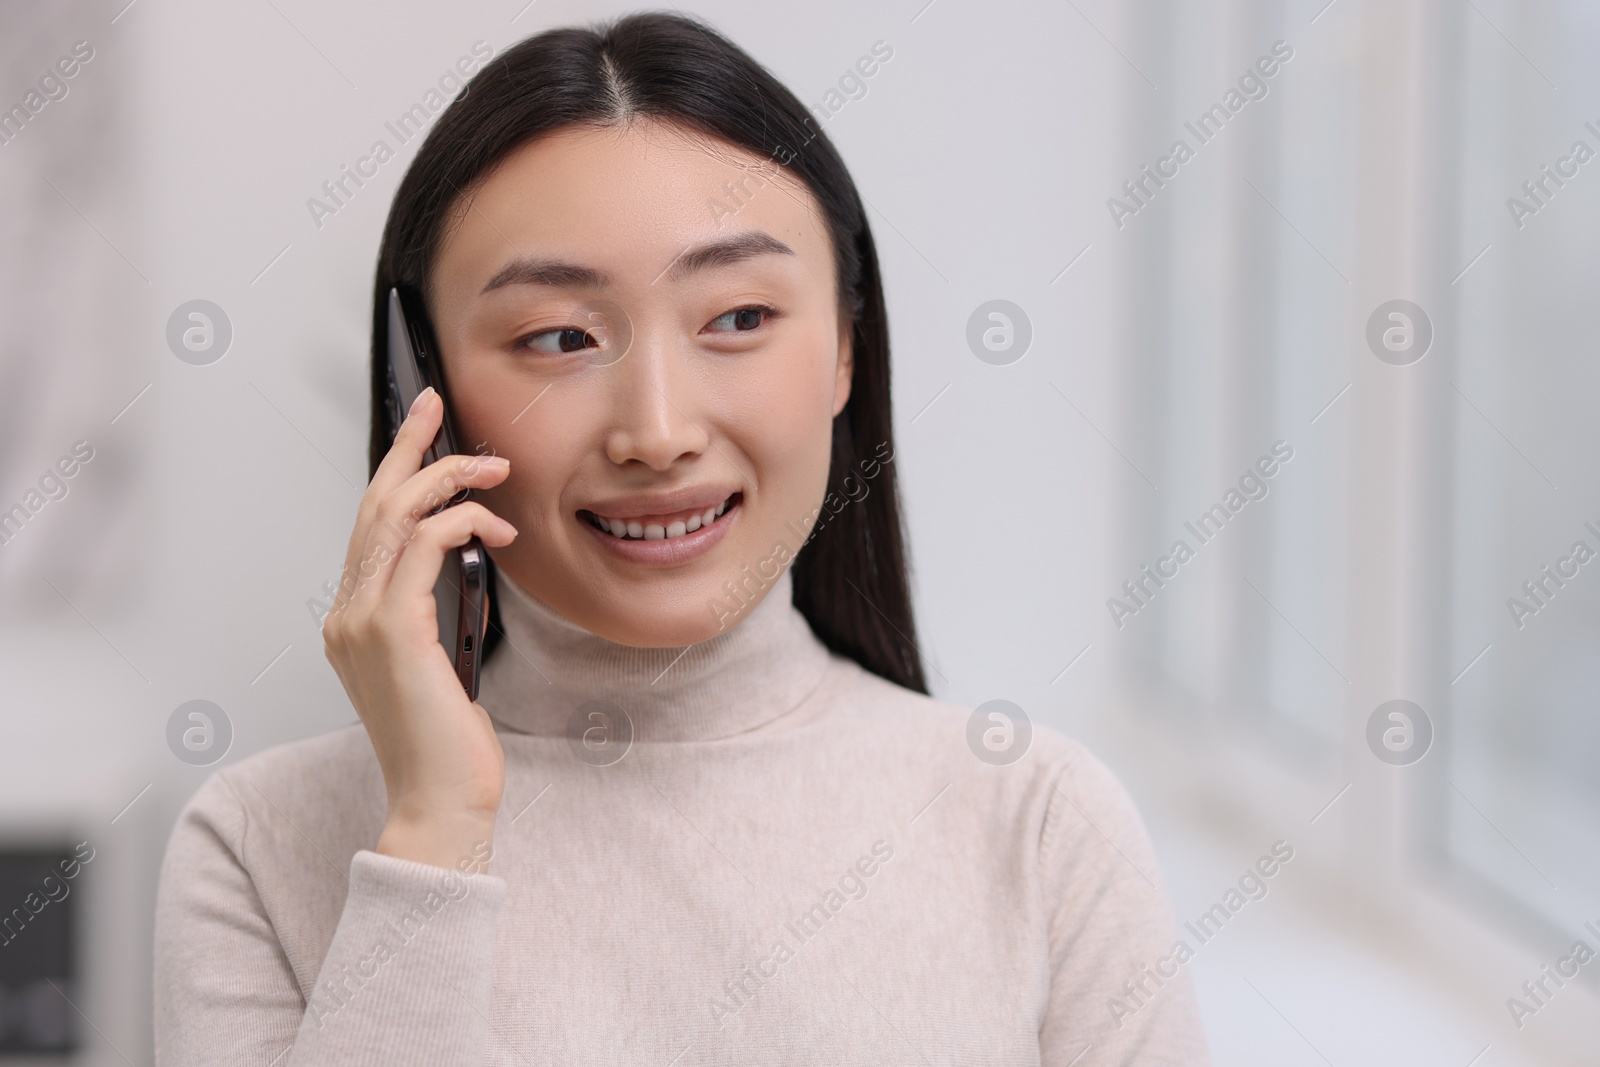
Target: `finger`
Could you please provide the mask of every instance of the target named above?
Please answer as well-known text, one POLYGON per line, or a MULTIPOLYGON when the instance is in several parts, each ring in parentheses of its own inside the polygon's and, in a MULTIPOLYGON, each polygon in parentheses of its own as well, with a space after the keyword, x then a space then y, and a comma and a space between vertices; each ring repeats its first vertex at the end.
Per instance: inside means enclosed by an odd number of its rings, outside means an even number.
POLYGON ((500 483, 509 474, 509 463, 503 457, 451 455, 437 461, 413 475, 378 503, 368 527, 368 541, 361 554, 358 572, 364 580, 352 596, 359 596, 368 589, 380 596, 387 581, 383 564, 400 555, 428 515, 446 504, 463 488, 489 488, 500 483))
POLYGON ((450 549, 461 547, 475 535, 490 547, 502 547, 511 543, 517 535, 516 528, 475 501, 467 501, 428 518, 419 524, 416 534, 406 546, 394 568, 386 590, 387 599, 396 603, 431 595, 442 568, 445 553, 450 549))
POLYGON ((356 617, 375 610, 391 579, 395 562, 401 557, 431 512, 446 503, 462 488, 488 488, 500 483, 509 473, 509 463, 498 457, 471 457, 455 455, 425 467, 378 505, 368 529, 368 541, 354 564, 348 568, 333 609, 342 612, 353 609, 356 617))
POLYGON ((420 469, 424 455, 438 433, 443 414, 443 405, 436 391, 430 386, 420 393, 398 429, 393 443, 375 472, 369 486, 381 498, 420 469))
POLYGON ((347 575, 356 567, 369 538, 368 530, 379 503, 396 486, 401 484, 421 467, 423 457, 437 434, 443 415, 443 404, 430 386, 419 394, 397 431, 394 442, 379 465, 362 497, 345 561, 345 571, 347 575))

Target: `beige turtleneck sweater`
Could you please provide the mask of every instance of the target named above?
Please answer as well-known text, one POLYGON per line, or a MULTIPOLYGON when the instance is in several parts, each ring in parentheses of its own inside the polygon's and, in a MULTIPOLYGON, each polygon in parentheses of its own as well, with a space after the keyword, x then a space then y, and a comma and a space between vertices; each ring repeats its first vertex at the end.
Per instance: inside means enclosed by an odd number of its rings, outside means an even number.
POLYGON ((1109 770, 1079 744, 1037 725, 1025 757, 1002 767, 979 760, 967 743, 969 711, 898 688, 825 649, 793 606, 788 572, 734 629, 686 650, 629 648, 587 633, 500 576, 505 643, 486 666, 479 700, 496 721, 507 761, 489 873, 462 873, 372 852, 386 817, 385 785, 362 725, 264 751, 214 773, 187 804, 172 833, 160 878, 155 940, 155 1051, 161 1067, 632 1064, 660 1067, 758 1063, 1196 1065, 1209 1062, 1188 971, 1170 960, 1177 936, 1151 847, 1131 801, 1109 770))

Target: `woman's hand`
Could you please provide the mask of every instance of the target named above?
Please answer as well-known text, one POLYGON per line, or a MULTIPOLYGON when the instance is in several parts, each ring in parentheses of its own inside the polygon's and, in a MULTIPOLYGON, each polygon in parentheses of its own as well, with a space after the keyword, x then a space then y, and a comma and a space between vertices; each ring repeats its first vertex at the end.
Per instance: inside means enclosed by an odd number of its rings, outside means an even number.
POLYGON ((368 732, 387 786, 388 816, 376 852, 455 869, 478 842, 489 842, 504 786, 504 754, 486 711, 468 699, 440 639, 433 591, 447 551, 476 535, 489 547, 504 547, 518 531, 479 503, 467 501, 430 516, 432 509, 464 487, 489 488, 505 480, 509 462, 501 457, 447 456, 423 469, 420 464, 439 427, 444 405, 430 388, 418 397, 361 501, 337 597, 323 624, 325 651, 368 732))

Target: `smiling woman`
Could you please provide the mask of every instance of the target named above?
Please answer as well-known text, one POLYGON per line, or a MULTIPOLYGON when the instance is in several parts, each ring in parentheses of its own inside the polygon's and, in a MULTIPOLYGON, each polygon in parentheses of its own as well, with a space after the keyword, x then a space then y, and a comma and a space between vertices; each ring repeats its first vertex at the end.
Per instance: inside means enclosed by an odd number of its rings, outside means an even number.
POLYGON ((344 586, 323 627, 327 653, 362 724, 261 753, 213 775, 186 808, 170 839, 158 904, 156 1038, 158 1063, 423 1064, 944 1060, 991 1063, 1204 1064, 1207 1055, 1186 973, 1134 1019, 1109 1009, 1125 975, 1171 948, 1175 927, 1143 825, 1119 783, 1083 746, 1041 727, 1013 754, 968 748, 970 710, 929 698, 916 648, 894 473, 887 322, 873 241, 848 171, 796 98, 728 40, 689 18, 646 13, 599 28, 543 32, 502 54, 439 119, 398 190, 381 246, 374 292, 372 474, 348 547, 349 570, 398 527, 416 531, 365 581, 344 586), (430 515, 429 492, 461 456, 422 463, 444 417, 445 397, 427 390, 396 427, 386 399, 387 295, 398 287, 421 295, 462 449, 483 457, 465 477, 473 498, 430 515), (433 593, 445 553, 475 536, 493 557, 492 614, 478 703, 468 699, 440 642, 433 593), (736 214, 705 207, 739 189, 736 214))
POLYGON ((827 223, 798 183, 748 202, 734 232, 718 236, 695 206, 756 158, 726 150, 709 153, 700 137, 643 116, 624 128, 563 128, 516 150, 466 197, 470 204, 439 249, 431 279, 431 306, 458 422, 468 441, 511 461, 511 476, 477 497, 527 535, 495 553, 496 568, 547 605, 594 633, 628 645, 683 647, 716 633, 704 603, 728 573, 726 563, 769 547, 785 520, 810 508, 826 491, 831 457, 830 425, 850 398, 853 362, 848 320, 840 316, 827 223), (612 336, 602 343, 582 327, 599 319, 612 336))

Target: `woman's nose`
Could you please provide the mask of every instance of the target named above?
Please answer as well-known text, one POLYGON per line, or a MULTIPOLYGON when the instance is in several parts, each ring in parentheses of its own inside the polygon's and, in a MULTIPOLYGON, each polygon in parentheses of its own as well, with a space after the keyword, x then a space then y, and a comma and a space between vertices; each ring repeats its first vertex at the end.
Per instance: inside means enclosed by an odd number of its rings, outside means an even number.
POLYGON ((606 437, 607 457, 620 466, 632 461, 642 462, 656 470, 667 470, 681 458, 701 453, 710 445, 704 418, 705 398, 680 343, 654 333, 636 332, 625 356, 608 369, 612 378, 613 396, 612 426, 606 437))

